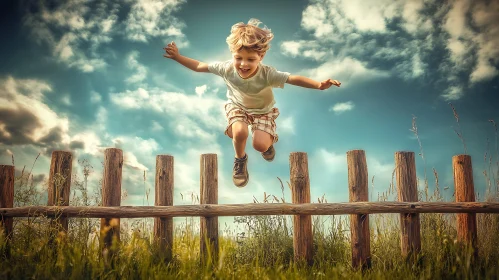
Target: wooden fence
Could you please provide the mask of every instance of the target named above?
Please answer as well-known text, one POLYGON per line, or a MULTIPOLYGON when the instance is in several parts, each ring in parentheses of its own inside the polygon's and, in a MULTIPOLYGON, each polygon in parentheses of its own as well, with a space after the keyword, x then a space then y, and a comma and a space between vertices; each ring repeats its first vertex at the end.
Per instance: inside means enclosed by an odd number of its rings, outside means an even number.
POLYGON ((476 253, 477 241, 476 213, 499 213, 499 203, 475 202, 471 157, 467 155, 457 155, 452 158, 456 202, 418 202, 415 156, 413 152, 395 152, 396 183, 399 202, 368 202, 368 173, 365 152, 361 150, 347 151, 349 203, 311 203, 307 153, 295 152, 290 154, 290 181, 292 196, 292 203, 234 204, 218 205, 218 163, 216 154, 202 154, 200 161, 200 205, 173 205, 174 169, 174 158, 169 155, 157 155, 156 160, 155 189, 155 206, 120 206, 123 154, 121 149, 109 148, 104 151, 104 168, 102 186, 102 207, 79 207, 69 206, 70 181, 72 169, 72 153, 63 151, 53 151, 49 176, 48 206, 13 207, 14 181, 14 166, 0 164, 0 208, 1 222, 9 241, 13 238, 12 233, 13 217, 24 217, 40 215, 51 217, 61 230, 68 231, 67 218, 72 217, 86 217, 101 218, 101 234, 104 249, 109 249, 113 239, 119 240, 120 218, 131 218, 154 217, 154 238, 164 250, 164 256, 170 260, 172 256, 173 232, 173 217, 200 216, 200 252, 202 259, 210 258, 218 260, 218 216, 276 215, 293 215, 293 236, 294 256, 296 261, 305 261, 311 265, 313 258, 313 243, 311 215, 329 215, 350 214, 350 223, 352 258, 352 267, 370 267, 370 249, 369 214, 382 213, 400 213, 401 229, 401 254, 406 257, 417 254, 421 249, 420 222, 419 213, 457 213, 457 238, 460 243, 472 245, 476 253))

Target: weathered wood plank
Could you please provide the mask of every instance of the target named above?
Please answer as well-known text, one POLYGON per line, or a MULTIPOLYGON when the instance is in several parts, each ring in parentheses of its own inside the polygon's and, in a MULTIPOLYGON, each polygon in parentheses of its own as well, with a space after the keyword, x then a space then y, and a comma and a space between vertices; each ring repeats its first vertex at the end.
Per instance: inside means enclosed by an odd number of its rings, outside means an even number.
MULTIPOLYGON (((15 171, 15 167, 10 165, 0 165, 0 208, 12 208, 14 204, 14 191, 15 171)), ((10 247, 12 238, 13 228, 13 217, 4 217, 2 214, 0 217, 0 231, 4 231, 3 235, 4 234, 6 238, 6 243, 4 247, 4 252, 0 251, 0 259, 4 254, 6 257, 10 257, 10 247)))
MULTIPOLYGON (((102 206, 119 206, 121 203, 121 187, 122 177, 123 157, 123 153, 121 149, 113 148, 107 148, 104 153, 104 168, 102 186, 102 206)), ((101 226, 100 230, 102 239, 104 244, 103 248, 104 252, 111 249, 113 240, 120 242, 120 219, 116 216, 106 216, 101 219, 101 226)))
MULTIPOLYGON (((414 202, 418 201, 417 182, 415 160, 415 156, 414 152, 395 152, 395 160, 396 180, 398 196, 398 200, 402 202, 414 202)), ((400 215, 401 229, 401 250, 402 256, 410 258, 417 255, 421 249, 420 224, 420 218, 418 213, 404 213, 400 215)))
MULTIPOLYGON (((218 163, 216 154, 202 154, 200 160, 200 206, 212 206, 218 204, 218 163)), ((214 264, 218 263, 219 242, 218 233, 218 217, 214 216, 200 216, 200 253, 202 261, 214 264)))
POLYGON ((281 203, 262 203, 211 205, 207 204, 203 205, 150 206, 91 207, 85 207, 65 206, 61 207, 51 206, 35 206, 8 208, 0 208, 0 216, 9 217, 48 216, 61 215, 71 217, 110 218, 114 217, 125 218, 166 217, 179 217, 202 216, 206 217, 219 216, 242 216, 265 215, 337 215, 354 214, 411 213, 499 213, 499 202, 353 202, 351 203, 309 203, 303 204, 281 203))
MULTIPOLYGON (((452 159, 454 174, 455 196, 457 202, 471 202, 475 201, 475 197, 471 156, 467 155, 455 155, 452 159)), ((468 213, 466 214, 457 214, 457 239, 460 243, 472 246, 477 256, 477 234, 476 213, 468 213)))
MULTIPOLYGON (((52 151, 48 185, 48 197, 47 206, 68 206, 69 204, 70 191, 72 167, 72 153, 65 151, 52 151)), ((60 231, 68 231, 68 220, 64 217, 60 217, 60 219, 54 219, 51 224, 60 231)))
MULTIPOLYGON (((155 192, 155 206, 173 206, 174 182, 174 158, 170 155, 158 155, 156 158, 155 192)), ((154 236, 156 241, 157 241, 162 254, 166 261, 170 261, 172 258, 173 236, 173 217, 156 217, 154 220, 154 236)))
MULTIPOLYGON (((302 152, 292 152, 289 157, 290 167, 290 176, 292 196, 292 203, 297 204, 306 203, 310 203, 310 182, 308 168, 308 163, 307 154, 302 152)), ((303 261, 310 265, 313 265, 313 246, 312 223, 312 219, 310 215, 295 215, 293 218, 293 238, 294 258, 296 262, 303 261)))
MULTIPOLYGON (((350 217, 351 244, 352 252, 352 266, 355 268, 360 268, 365 269, 371 267, 370 246, 369 217, 367 213, 351 214, 350 217)), ((368 173, 365 152, 362 150, 352 150, 347 152, 348 175, 349 201, 352 202, 368 201, 368 173)))

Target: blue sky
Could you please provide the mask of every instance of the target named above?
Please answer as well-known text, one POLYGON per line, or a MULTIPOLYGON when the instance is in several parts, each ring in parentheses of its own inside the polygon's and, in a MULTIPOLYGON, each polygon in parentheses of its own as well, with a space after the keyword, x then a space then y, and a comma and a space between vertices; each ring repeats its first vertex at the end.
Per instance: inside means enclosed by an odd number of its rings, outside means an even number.
MULTIPOLYGON (((219 203, 251 203, 254 196, 261 202, 264 192, 281 197, 281 187, 277 177, 289 182, 289 153, 299 151, 308 153, 312 201, 324 195, 329 202, 348 202, 346 154, 347 150, 362 149, 366 151, 370 182, 370 197, 374 200, 390 186, 395 151, 419 151, 418 141, 411 131, 413 116, 417 117, 418 133, 423 146, 430 189, 435 187, 432 167, 438 172, 439 182, 447 199, 453 199, 452 156, 464 153, 463 144, 454 129, 458 129, 449 101, 456 108, 467 149, 473 160, 476 191, 483 195, 486 184, 483 174, 491 155, 493 164, 497 161, 497 141, 492 120, 499 122, 498 98, 499 74, 499 2, 462 0, 451 1, 333 0, 325 1, 192 1, 158 0, 95 1, 72 0, 68 1, 1 1, 0 86, 0 164, 12 164, 11 155, 15 157, 16 169, 30 167, 39 153, 33 172, 41 187, 48 176, 51 151, 56 150, 71 150, 75 158, 73 172, 82 177, 78 160, 87 159, 93 166, 89 187, 97 189, 102 173, 103 150, 111 146, 123 149, 125 157, 122 189, 129 194, 121 205, 144 205, 144 187, 150 190, 149 205, 154 203, 154 175, 156 154, 172 154, 175 159, 175 204, 190 204, 190 194, 199 195, 199 158, 202 153, 217 153, 219 165, 219 203), (286 85, 283 89, 275 89, 276 105, 281 111, 277 123, 280 139, 276 146, 276 159, 269 164, 248 144, 250 183, 242 190, 233 186, 231 176, 234 153, 231 140, 223 134, 225 123, 222 106, 225 101, 225 85, 217 75, 193 72, 164 57, 162 48, 171 41, 176 41, 181 54, 206 62, 230 60, 226 39, 232 25, 256 17, 272 30, 275 37, 263 63, 284 71, 320 80, 332 78, 342 82, 342 87, 319 91, 286 85), (488 139, 490 147, 484 163, 488 139)), ((425 165, 422 158, 417 156, 417 173, 422 189, 425 165)), ((285 199, 291 201, 289 189, 285 188, 285 199)))

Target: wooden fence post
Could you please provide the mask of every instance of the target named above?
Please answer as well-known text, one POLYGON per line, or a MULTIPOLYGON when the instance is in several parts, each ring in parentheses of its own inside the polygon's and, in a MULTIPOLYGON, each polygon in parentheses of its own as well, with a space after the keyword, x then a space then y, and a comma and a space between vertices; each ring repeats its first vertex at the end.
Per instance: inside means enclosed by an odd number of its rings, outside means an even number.
MULTIPOLYGON (((15 170, 14 166, 8 165, 0 165, 0 208, 13 208, 14 196, 14 190, 15 170)), ((1 216, 0 225, 0 231, 3 230, 6 241, 5 251, 0 253, 7 258, 11 257, 10 256, 10 243, 12 239, 13 225, 13 217, 5 217, 1 216)))
MULTIPOLYGON (((104 153, 104 165, 102 187, 102 206, 120 206, 121 202, 121 187, 122 177, 123 153, 121 149, 113 148, 107 148, 104 153)), ((120 242, 120 218, 101 218, 101 238, 103 242, 103 252, 109 252, 112 256, 113 252, 111 248, 113 241, 120 242)))
MULTIPOLYGON (((200 204, 218 204, 218 163, 216 154, 202 154, 200 161, 200 204)), ((219 248, 218 231, 218 217, 200 217, 200 256, 203 263, 210 264, 218 263, 219 248)))
MULTIPOLYGON (((69 206, 69 202, 72 168, 72 156, 71 152, 63 151, 52 151, 48 185, 48 206, 69 206)), ((51 225, 56 227, 58 231, 63 231, 67 232, 68 228, 68 217, 56 217, 52 220, 51 225)))
MULTIPOLYGON (((170 155, 158 155, 156 158, 155 192, 155 206, 173 206, 174 182, 174 157, 170 155)), ((156 217, 154 220, 154 236, 159 245, 160 252, 164 257, 166 261, 170 261, 172 258, 173 236, 173 217, 168 218, 156 217)))
MULTIPOLYGON (((472 167, 471 156, 467 155, 457 155, 452 158, 454 176, 455 194, 456 202, 475 202, 475 198, 472 167)), ((477 247, 477 234, 476 213, 457 213, 457 241, 466 245, 471 245, 476 256, 478 252, 477 247)))
MULTIPOLYGON (((362 267, 362 269, 369 268, 371 267, 370 245, 369 214, 350 214, 350 220, 352 255, 352 266, 355 268, 362 267)), ((352 150, 347 152, 348 175, 349 195, 349 202, 355 202, 368 201, 368 173, 365 152, 362 150, 352 150)))
MULTIPOLYGON (((398 198, 400 202, 418 202, 417 182, 414 152, 396 152, 395 155, 396 182, 397 186, 398 198)), ((420 219, 419 213, 400 213, 401 235, 401 255, 407 258, 415 257, 421 250, 420 219)))
MULTIPOLYGON (((303 152, 292 152, 289 159, 290 165, 290 176, 292 196, 292 203, 298 204, 311 202, 310 193, 310 184, 308 168, 308 161, 307 154, 303 152)), ((312 220, 310 215, 294 215, 293 226, 293 236, 294 258, 296 262, 305 261, 308 265, 313 265, 313 243, 312 220)))

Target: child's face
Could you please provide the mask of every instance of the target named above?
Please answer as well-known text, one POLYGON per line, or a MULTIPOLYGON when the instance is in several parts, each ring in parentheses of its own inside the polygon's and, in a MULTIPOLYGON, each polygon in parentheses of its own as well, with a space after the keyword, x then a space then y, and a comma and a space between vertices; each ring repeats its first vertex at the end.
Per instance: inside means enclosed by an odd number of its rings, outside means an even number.
POLYGON ((232 53, 233 57, 233 64, 237 70, 238 73, 241 78, 246 79, 251 77, 255 75, 258 69, 258 65, 262 60, 265 54, 260 54, 256 52, 244 49, 240 50, 232 53))

